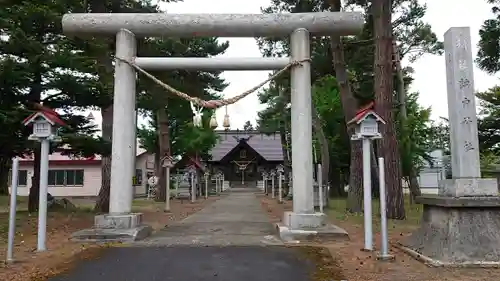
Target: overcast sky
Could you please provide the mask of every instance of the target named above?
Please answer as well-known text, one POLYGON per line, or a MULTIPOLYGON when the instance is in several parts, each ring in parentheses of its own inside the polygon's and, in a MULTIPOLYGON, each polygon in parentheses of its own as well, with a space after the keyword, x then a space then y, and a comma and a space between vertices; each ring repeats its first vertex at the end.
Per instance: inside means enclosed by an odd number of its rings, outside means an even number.
MULTIPOLYGON (((478 31, 484 20, 491 17, 491 7, 483 0, 476 0, 472 6, 470 0, 431 0, 423 1, 427 3, 428 9, 425 20, 432 25, 433 29, 442 41, 444 33, 451 27, 469 26, 471 31, 473 50, 473 55, 477 54, 478 31)), ((434 119, 440 116, 447 116, 447 109, 445 63, 443 56, 426 55, 410 65, 416 70, 413 76, 415 79, 410 90, 420 92, 420 103, 425 106, 432 106, 434 119)), ((237 1, 233 0, 186 0, 180 3, 166 4, 162 7, 169 13, 260 13, 260 8, 269 5, 270 0, 237 1)), ((230 84, 224 92, 225 97, 232 97, 254 86, 267 78, 269 72, 261 71, 233 71, 224 72, 223 76, 230 84)), ((232 129, 241 128, 246 121, 250 120, 254 125, 258 112, 265 107, 259 104, 256 92, 236 104, 229 106, 228 110, 231 120, 232 129)), ((221 40, 229 40, 231 46, 222 57, 260 57, 261 55, 253 38, 221 38, 221 40)), ((490 76, 475 67, 475 86, 478 91, 485 90, 495 85, 498 81, 495 76, 490 76)), ((224 113, 224 109, 220 109, 217 114, 220 127, 224 113)), ((92 112, 100 125, 101 118, 99 112, 92 112)), ((404 62, 405 67, 410 63, 404 62)))

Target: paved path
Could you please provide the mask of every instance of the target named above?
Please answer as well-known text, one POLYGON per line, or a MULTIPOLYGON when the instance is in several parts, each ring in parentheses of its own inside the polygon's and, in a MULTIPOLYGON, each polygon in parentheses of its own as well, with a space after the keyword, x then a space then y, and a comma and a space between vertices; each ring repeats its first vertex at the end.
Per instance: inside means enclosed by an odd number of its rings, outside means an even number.
POLYGON ((274 235, 276 232, 274 227, 269 221, 254 193, 257 189, 253 190, 238 189, 232 190, 229 195, 215 202, 211 205, 192 215, 180 222, 160 231, 150 238, 139 244, 174 245, 271 245, 282 245, 281 241, 274 235))
POLYGON ((134 247, 110 248, 100 259, 82 262, 75 270, 64 276, 52 278, 51 281, 107 281, 111 280, 130 281, 153 281, 157 280, 194 281, 209 281, 213 280, 226 281, 307 281, 312 265, 299 256, 297 249, 280 247, 281 243, 274 235, 274 230, 253 192, 240 192, 234 191, 197 213, 157 233, 148 240, 134 244, 134 247))

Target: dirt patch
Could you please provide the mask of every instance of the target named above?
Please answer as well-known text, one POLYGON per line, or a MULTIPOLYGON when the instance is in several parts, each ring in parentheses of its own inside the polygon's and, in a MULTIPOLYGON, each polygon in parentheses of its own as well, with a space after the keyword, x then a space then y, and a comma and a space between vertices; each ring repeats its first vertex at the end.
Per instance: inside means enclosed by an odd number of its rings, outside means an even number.
POLYGON ((292 201, 285 200, 282 204, 277 203, 277 199, 273 199, 269 196, 263 195, 264 194, 260 194, 256 196, 260 200, 262 208, 266 211, 271 222, 274 223, 282 221, 284 211, 291 211, 292 209, 292 201))
MULTIPOLYGON (((0 263, 0 281, 37 281, 46 280, 50 277, 70 269, 79 261, 99 257, 104 249, 116 244, 99 245, 91 244, 80 244, 69 241, 71 234, 78 230, 92 227, 95 213, 78 211, 73 213, 63 212, 49 212, 47 231, 47 252, 36 253, 36 244, 37 218, 35 214, 31 216, 25 212, 19 212, 16 222, 16 233, 14 257, 16 262, 12 264, 0 263)), ((193 204, 188 202, 181 203, 177 200, 172 200, 170 213, 163 212, 164 203, 159 203, 147 200, 138 202, 134 201, 133 211, 142 212, 146 223, 152 226, 155 230, 159 229, 172 222, 181 220, 194 213, 218 199, 220 197, 212 197, 206 200, 202 199, 193 204)), ((5 261, 8 217, 7 213, 0 213, 0 260, 5 261)))
MULTIPOLYGON (((391 247, 391 254, 395 256, 395 260, 391 262, 376 261, 376 252, 365 252, 361 251, 364 245, 363 216, 353 215, 345 213, 345 203, 333 199, 330 203, 329 209, 325 210, 331 222, 343 228, 349 233, 350 241, 318 244, 307 244, 311 246, 317 246, 328 249, 333 257, 331 268, 337 268, 339 278, 343 276, 349 281, 432 281, 436 280, 445 281, 473 281, 500 280, 500 269, 461 269, 431 268, 412 258, 395 247, 391 247)), ((389 237, 392 244, 402 239, 409 235, 418 225, 421 209, 419 205, 406 206, 408 219, 404 221, 390 221, 389 237)), ((280 221, 284 210, 291 210, 292 206, 290 201, 280 205, 276 200, 264 196, 260 196, 262 206, 267 212, 271 221, 275 222, 280 221)), ((374 218, 374 234, 375 248, 378 249, 380 240, 378 220, 374 218)), ((374 201, 374 216, 379 215, 374 201)), ((312 279, 316 280, 329 280, 327 279, 312 279)), ((329 279, 333 280, 343 280, 341 279, 329 279)))
POLYGON ((289 246, 297 249, 302 255, 306 259, 313 264, 314 267, 311 273, 311 281, 327 281, 336 280, 334 281, 346 280, 340 265, 340 261, 336 258, 332 256, 328 249, 324 247, 306 246, 289 246))

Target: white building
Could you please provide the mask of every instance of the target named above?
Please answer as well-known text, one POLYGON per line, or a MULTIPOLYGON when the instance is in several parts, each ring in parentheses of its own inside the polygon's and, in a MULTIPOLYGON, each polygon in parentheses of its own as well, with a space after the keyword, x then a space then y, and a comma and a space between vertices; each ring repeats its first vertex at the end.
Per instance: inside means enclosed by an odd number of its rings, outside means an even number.
MULTIPOLYGON (((434 158, 433 163, 429 163, 425 161, 424 167, 421 169, 417 179, 419 183, 421 190, 422 194, 437 194, 438 192, 439 181, 445 178, 443 166, 443 150, 435 150, 430 153, 430 156, 434 158)), ((405 193, 409 193, 408 185, 407 182, 403 181, 403 187, 405 193)))
MULTIPOLYGON (((93 197, 98 195, 101 185, 101 157, 97 156, 86 158, 78 158, 67 156, 56 152, 49 155, 49 163, 48 192, 52 195, 58 197, 93 197)), ((143 149, 138 148, 137 152, 135 177, 130 180, 134 182, 136 196, 146 195, 147 187, 147 179, 154 174, 154 155, 148 153, 143 149)), ((32 156, 19 157, 19 175, 18 196, 28 196, 34 173, 34 162, 32 156)))

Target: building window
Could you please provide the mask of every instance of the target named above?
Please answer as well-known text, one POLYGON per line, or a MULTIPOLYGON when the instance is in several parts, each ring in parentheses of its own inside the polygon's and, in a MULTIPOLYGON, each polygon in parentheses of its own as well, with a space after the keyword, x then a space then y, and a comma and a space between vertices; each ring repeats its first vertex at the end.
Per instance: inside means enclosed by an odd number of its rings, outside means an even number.
MULTIPOLYGON (((18 186, 27 186, 27 177, 28 173, 27 170, 18 170, 18 186)), ((8 178, 8 182, 10 186, 12 179, 12 170, 10 170, 9 173, 8 178)))
POLYGON ((247 157, 247 153, 246 152, 248 151, 244 150, 240 150, 240 159, 245 159, 247 157))
POLYGON ((134 185, 142 185, 142 169, 135 169, 134 181, 134 185))
POLYGON ((19 170, 18 173, 18 186, 27 186, 27 170, 19 170))
POLYGON ((49 170, 48 181, 48 186, 83 186, 84 182, 84 170, 49 170))

